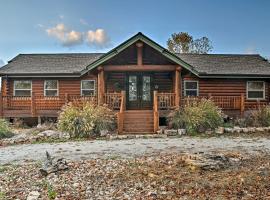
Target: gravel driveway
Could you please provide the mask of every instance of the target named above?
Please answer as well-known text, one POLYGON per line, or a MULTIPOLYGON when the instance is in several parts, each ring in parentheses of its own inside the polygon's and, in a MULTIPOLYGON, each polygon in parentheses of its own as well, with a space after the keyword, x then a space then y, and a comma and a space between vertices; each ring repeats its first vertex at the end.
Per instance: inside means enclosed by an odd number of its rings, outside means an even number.
POLYGON ((197 152, 204 152, 209 153, 215 151, 238 151, 244 153, 258 153, 262 151, 270 152, 270 140, 266 138, 231 138, 225 137, 213 138, 199 138, 183 137, 181 138, 149 139, 114 140, 109 141, 101 140, 78 142, 54 143, 32 144, 28 144, 4 147, 0 147, 0 165, 3 164, 17 163, 18 164, 31 161, 35 161, 44 159, 46 150, 54 156, 57 157, 63 157, 67 159, 75 160, 95 158, 122 157, 133 157, 145 155, 151 155, 160 153, 177 152, 179 153, 184 152, 196 153, 197 152))

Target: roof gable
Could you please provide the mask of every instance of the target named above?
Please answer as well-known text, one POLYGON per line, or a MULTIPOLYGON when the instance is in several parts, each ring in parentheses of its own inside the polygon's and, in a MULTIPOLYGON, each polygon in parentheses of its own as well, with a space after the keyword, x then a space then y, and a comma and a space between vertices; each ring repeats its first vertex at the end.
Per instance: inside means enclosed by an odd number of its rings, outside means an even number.
POLYGON ((190 65, 182 60, 181 58, 174 54, 170 52, 166 49, 149 38, 140 32, 138 33, 132 37, 105 54, 95 61, 87 66, 86 69, 82 71, 82 75, 93 69, 101 65, 105 62, 117 55, 117 54, 121 52, 131 45, 137 42, 137 41, 141 41, 148 45, 160 53, 167 58, 180 65, 190 71, 196 75, 198 75, 197 71, 190 65))

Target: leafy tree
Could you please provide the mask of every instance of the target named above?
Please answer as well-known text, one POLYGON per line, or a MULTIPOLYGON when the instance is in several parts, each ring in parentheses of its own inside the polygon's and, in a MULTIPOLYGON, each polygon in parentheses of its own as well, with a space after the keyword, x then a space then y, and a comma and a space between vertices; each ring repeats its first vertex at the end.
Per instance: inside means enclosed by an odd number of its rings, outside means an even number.
POLYGON ((213 48, 211 42, 208 37, 204 37, 197 39, 193 40, 193 37, 186 32, 181 32, 177 33, 173 33, 167 42, 167 46, 170 51, 174 53, 191 53, 202 54, 206 54, 212 50, 213 48))
POLYGON ((168 39, 167 44, 168 48, 171 52, 178 53, 188 53, 190 52, 190 48, 193 41, 193 37, 191 36, 186 32, 182 32, 178 33, 174 33, 170 36, 172 37, 168 39))

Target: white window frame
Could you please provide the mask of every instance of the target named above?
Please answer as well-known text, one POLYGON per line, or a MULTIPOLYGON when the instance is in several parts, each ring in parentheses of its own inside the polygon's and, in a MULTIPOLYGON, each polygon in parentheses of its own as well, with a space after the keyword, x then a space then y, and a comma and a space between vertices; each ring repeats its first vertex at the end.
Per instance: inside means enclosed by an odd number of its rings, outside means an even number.
POLYGON ((184 80, 184 96, 188 96, 186 94, 186 90, 192 91, 196 91, 197 92, 197 96, 199 96, 199 81, 197 80, 184 80), (186 89, 186 83, 188 82, 196 82, 197 84, 197 89, 186 89))
POLYGON ((83 95, 82 91, 84 90, 85 91, 94 91, 93 97, 94 96, 96 95, 96 80, 81 80, 81 96, 86 96, 84 95, 83 95), (83 82, 87 82, 86 81, 94 82, 94 89, 83 89, 82 86, 83 82))
POLYGON ((48 96, 46 95, 46 91, 52 91, 57 90, 57 92, 56 96, 54 96, 55 97, 59 96, 59 81, 57 80, 44 80, 44 96, 47 97, 53 97, 53 96, 48 96), (46 89, 45 85, 46 87, 46 81, 57 81, 57 89, 46 89))
POLYGON ((265 81, 247 81, 246 86, 246 94, 247 100, 265 100, 265 81), (263 83, 263 90, 253 89, 250 90, 248 87, 248 86, 250 82, 258 82, 263 83), (261 92, 262 90, 263 94, 263 98, 249 98, 248 93, 250 91, 254 91, 261 92))
POLYGON ((24 90, 30 91, 30 98, 32 95, 32 80, 14 80, 13 83, 13 96, 17 96, 14 94, 16 94, 15 91, 26 91, 24 90), (15 86, 16 84, 15 83, 19 81, 30 81, 31 85, 31 89, 16 89, 15 86))

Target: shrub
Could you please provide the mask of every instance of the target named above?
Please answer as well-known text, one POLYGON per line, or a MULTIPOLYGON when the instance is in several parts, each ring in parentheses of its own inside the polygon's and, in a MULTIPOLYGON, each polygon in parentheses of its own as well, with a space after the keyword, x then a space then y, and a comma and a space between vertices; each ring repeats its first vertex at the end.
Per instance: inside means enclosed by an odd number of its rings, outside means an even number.
POLYGON ((113 130, 115 127, 115 114, 108 108, 104 106, 97 106, 90 102, 84 102, 82 106, 76 105, 71 103, 66 106, 64 106, 59 116, 58 124, 58 128, 62 131, 66 131, 66 132, 70 133, 71 137, 84 137, 95 136, 99 135, 101 130, 113 130))
POLYGON ((186 128, 188 133, 193 133, 202 132, 208 129, 214 129, 221 125, 223 122, 222 113, 220 109, 210 100, 205 99, 201 99, 200 101, 194 102, 194 101, 189 103, 179 110, 176 111, 173 115, 171 119, 172 124, 174 128, 186 128))
POLYGON ((11 137, 13 134, 11 132, 9 125, 7 121, 3 119, 0 119, 0 139, 5 138, 11 137))
POLYGON ((261 106, 256 110, 250 112, 250 115, 245 118, 245 125, 247 126, 251 126, 260 127, 258 126, 265 127, 270 126, 270 106, 268 105, 264 106, 261 106))

